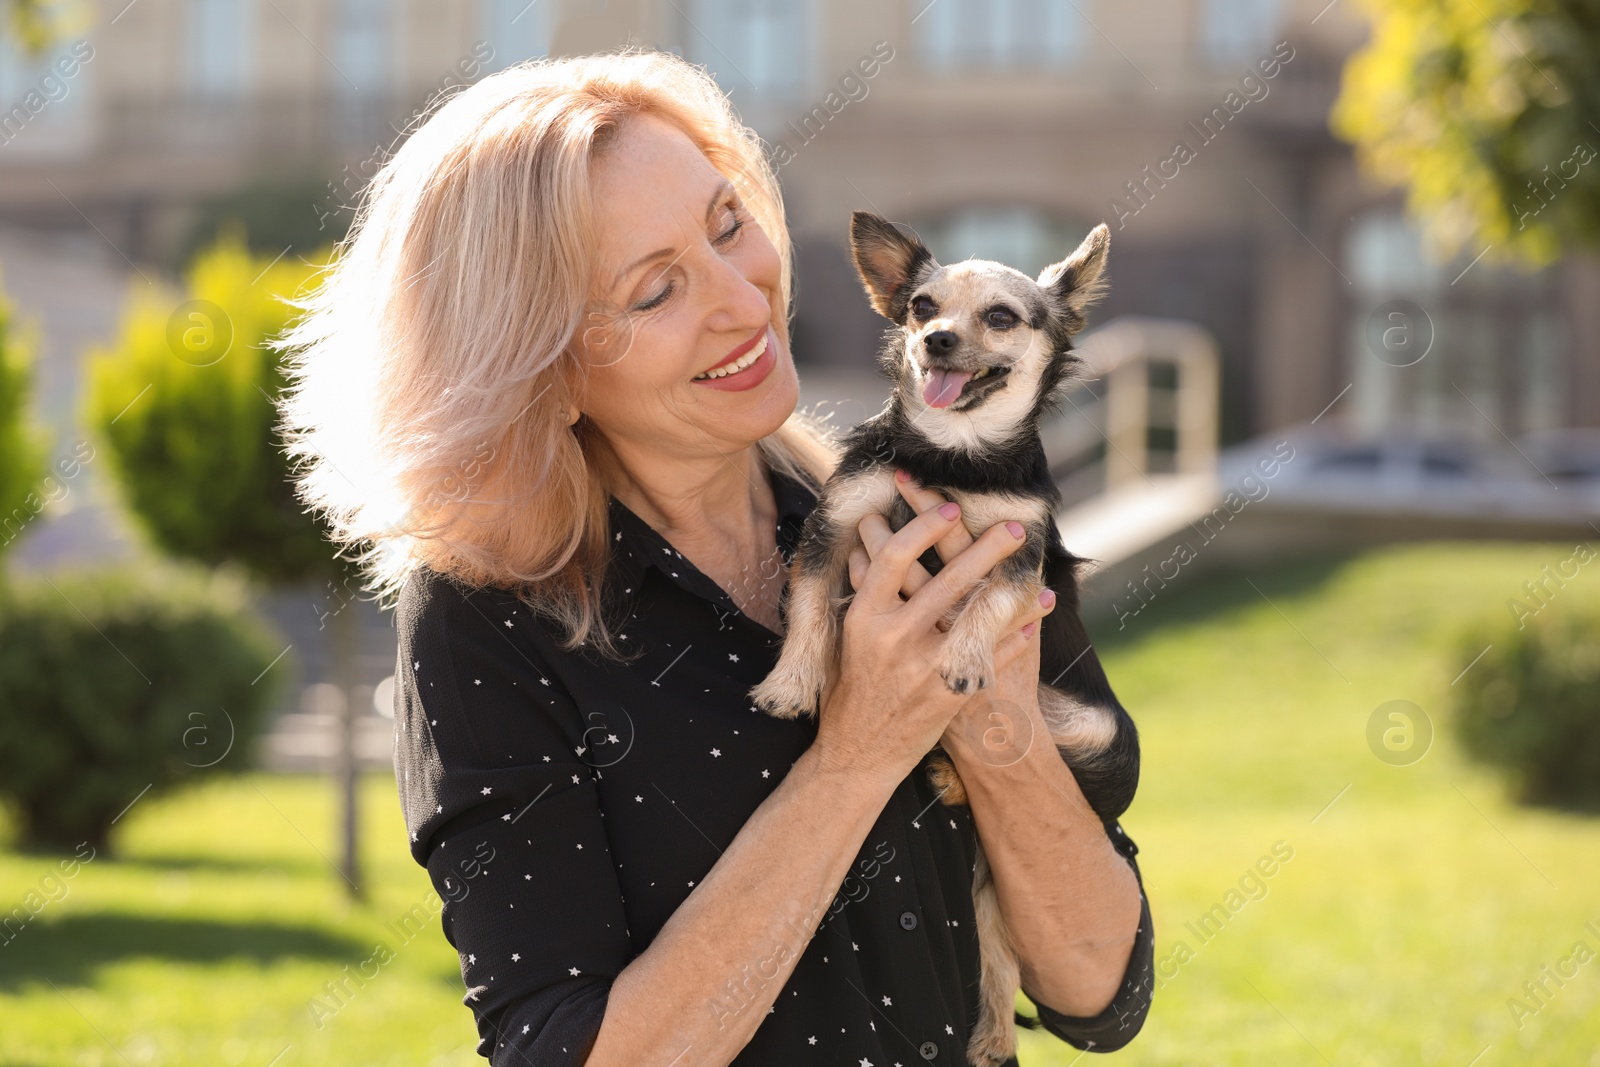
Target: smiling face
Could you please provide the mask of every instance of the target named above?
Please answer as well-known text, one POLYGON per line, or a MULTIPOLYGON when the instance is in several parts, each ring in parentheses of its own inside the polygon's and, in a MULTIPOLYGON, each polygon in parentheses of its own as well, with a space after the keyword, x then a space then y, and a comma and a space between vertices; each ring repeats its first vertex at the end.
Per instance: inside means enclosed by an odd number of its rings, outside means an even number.
POLYGON ((942 267, 921 243, 878 216, 859 211, 852 216, 851 252, 874 309, 899 325, 903 348, 893 371, 904 403, 917 428, 943 447, 972 447, 1006 437, 1037 410, 1038 401, 1065 376, 1071 336, 1084 325, 1086 307, 1098 296, 1109 240, 1109 228, 1098 225, 1070 257, 1046 269, 1035 280, 1001 263, 973 259, 942 267))
POLYGON ((592 302, 606 311, 593 314, 580 342, 590 379, 578 406, 619 454, 693 458, 734 453, 776 430, 794 410, 799 395, 781 299, 781 261, 777 249, 744 206, 734 187, 679 128, 648 114, 629 118, 592 164, 597 265, 592 302))
POLYGON ((971 260, 934 270, 913 290, 906 307, 906 356, 916 368, 927 406, 965 412, 981 405, 1000 392, 1030 399, 1051 350, 1049 338, 1041 335, 1050 322, 1050 308, 1039 285, 1019 272, 998 263, 971 260))

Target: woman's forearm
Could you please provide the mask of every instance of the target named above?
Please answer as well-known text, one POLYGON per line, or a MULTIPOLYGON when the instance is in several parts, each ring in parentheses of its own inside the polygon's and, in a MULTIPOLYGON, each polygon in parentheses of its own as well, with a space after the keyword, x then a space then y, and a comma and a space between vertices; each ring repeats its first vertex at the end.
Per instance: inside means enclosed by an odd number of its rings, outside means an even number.
POLYGON ((728 1064, 743 1049, 767 1014, 828 909, 866 837, 898 784, 856 772, 827 758, 815 744, 802 755, 771 795, 758 807, 711 870, 673 914, 647 949, 619 973, 611 988, 602 1025, 586 1067, 683 1067, 728 1064))
POLYGON ((1140 889, 1132 869, 1115 849, 1048 735, 1040 716, 1021 756, 969 748, 956 736, 947 736, 946 747, 965 788, 1002 911, 1019 959, 1023 987, 1057 1012, 1073 1016, 1095 1016, 1111 1002, 1126 970, 1141 912, 1140 889))

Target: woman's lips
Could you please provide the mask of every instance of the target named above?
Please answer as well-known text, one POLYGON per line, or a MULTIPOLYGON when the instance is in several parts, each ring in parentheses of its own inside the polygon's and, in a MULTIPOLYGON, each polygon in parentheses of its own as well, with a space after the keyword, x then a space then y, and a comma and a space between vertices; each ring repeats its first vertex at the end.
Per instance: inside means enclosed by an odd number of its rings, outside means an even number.
POLYGON ((743 351, 735 350, 739 353, 718 366, 725 367, 748 358, 748 365, 737 371, 713 378, 692 378, 693 384, 710 387, 723 391, 739 391, 755 387, 771 372, 776 362, 776 344, 769 327, 750 342, 740 346, 743 351))
MULTIPOLYGON (((725 368, 744 358, 758 345, 765 344, 768 337, 768 329, 764 328, 763 330, 733 350, 720 362, 701 374, 705 374, 725 368)), ((696 375, 697 380, 701 375, 696 375)))

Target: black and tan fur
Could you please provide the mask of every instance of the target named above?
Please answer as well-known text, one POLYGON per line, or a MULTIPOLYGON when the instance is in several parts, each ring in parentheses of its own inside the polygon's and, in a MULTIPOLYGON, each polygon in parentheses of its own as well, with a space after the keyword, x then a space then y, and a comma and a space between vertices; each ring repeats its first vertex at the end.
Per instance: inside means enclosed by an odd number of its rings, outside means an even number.
MULTIPOLYGON (((1077 363, 1070 339, 1084 324, 1086 307, 1099 295, 1109 240, 1108 227, 1097 226, 1072 255, 1033 278, 998 263, 974 259, 942 267, 921 243, 878 216, 856 211, 852 218, 852 254, 874 308, 892 322, 879 363, 896 387, 884 410, 847 432, 843 454, 805 525, 786 586, 787 628, 780 659, 766 680, 750 692, 757 707, 779 718, 816 713, 821 695, 834 682, 843 615, 853 595, 848 563, 862 517, 876 512, 896 531, 915 516, 894 485, 896 467, 962 506, 962 520, 975 539, 997 522, 1015 519, 1027 528, 1025 545, 1000 562, 953 610, 941 675, 954 693, 978 692, 994 678, 993 648, 1046 585, 1057 593, 1056 608, 1041 621, 1039 704, 1053 740, 1095 812, 1108 825, 1128 808, 1138 783, 1139 751, 1136 727, 1113 693, 1079 618, 1075 558, 1061 543, 1054 517, 1060 500, 1038 435, 1038 420, 1057 405, 1077 363), (923 388, 932 368, 990 373, 965 383, 956 399, 939 408, 924 400, 923 388)), ((968 1045, 971 1062, 987 1067, 1015 1053, 1014 1000, 1021 972, 980 846, 973 885, 982 962, 981 1011, 968 1045)), ((929 777, 948 805, 966 803, 966 794, 948 757, 939 751, 929 763, 929 777)), ((934 574, 943 565, 932 548, 920 560, 934 574)))

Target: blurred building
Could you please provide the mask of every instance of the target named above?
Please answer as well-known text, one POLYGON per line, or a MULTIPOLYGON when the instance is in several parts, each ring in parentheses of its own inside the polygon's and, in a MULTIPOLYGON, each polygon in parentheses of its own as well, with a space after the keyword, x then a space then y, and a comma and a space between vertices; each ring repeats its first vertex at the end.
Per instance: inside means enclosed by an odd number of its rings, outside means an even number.
MULTIPOLYGON (((78 0, 83 25, 34 58, 0 40, 0 250, 5 287, 25 317, 43 319, 40 414, 69 433, 84 346, 112 334, 126 287, 172 275, 223 217, 244 218, 253 244, 271 256, 311 248, 344 232, 364 183, 437 93, 523 59, 639 44, 670 49, 710 68, 766 143, 783 185, 797 257, 796 360, 802 364, 802 403, 833 399, 844 424, 876 411, 885 390, 871 370, 884 323, 869 310, 845 250, 849 211, 864 208, 915 227, 943 261, 984 255, 1033 272, 1065 256, 1097 221, 1112 226, 1111 289, 1083 349, 1098 377, 1047 435, 1069 508, 1061 523, 1070 548, 1105 562, 1084 606, 1127 620, 1196 553, 1206 566, 1292 547, 1339 547, 1402 536, 1585 537, 1600 507, 1600 266, 1574 258, 1533 276, 1504 271, 1472 248, 1451 264, 1429 263, 1395 193, 1366 182, 1326 125, 1343 61, 1365 38, 1354 5, 1333 0, 284 0, 78 0), (1235 524, 1223 493, 1253 476, 1281 436, 1298 451, 1235 524)), ((128 551, 110 487, 95 472, 10 559, 25 570, 128 551)), ((334 756, 333 718, 309 686, 289 705, 263 759, 282 767, 326 765, 334 756)), ((318 590, 284 593, 272 609, 303 662, 302 683, 328 677, 318 590)), ((394 666, 389 623, 363 603, 363 679, 376 685, 394 666)), ((363 761, 386 766, 387 750, 376 742, 363 761)))
POLYGON ((708 65, 771 147, 788 199, 800 270, 796 357, 813 365, 869 365, 880 331, 849 268, 844 242, 849 210, 864 207, 913 225, 944 258, 986 254, 1032 271, 1066 254, 1095 221, 1113 225, 1112 293, 1097 317, 1150 314, 1201 323, 1219 342, 1222 364, 1220 428, 1224 444, 1320 414, 1374 436, 1392 430, 1493 440, 1600 419, 1600 282, 1593 264, 1567 263, 1534 277, 1505 274, 1484 263, 1427 264, 1393 194, 1366 184, 1325 124, 1342 60, 1364 37, 1351 5, 1323 0, 896 0, 874 4, 817 0, 103 0, 82 34, 93 52, 72 77, 47 82, 68 41, 32 62, 10 50, 0 61, 0 131, 0 222, 90 232, 130 262, 171 264, 211 200, 243 191, 289 199, 282 228, 314 235, 345 223, 362 182, 430 94, 520 59, 637 43, 669 48, 708 65), (1433 350, 1418 372, 1402 375, 1372 353, 1373 311, 1402 298, 1425 313, 1395 322, 1433 350))

